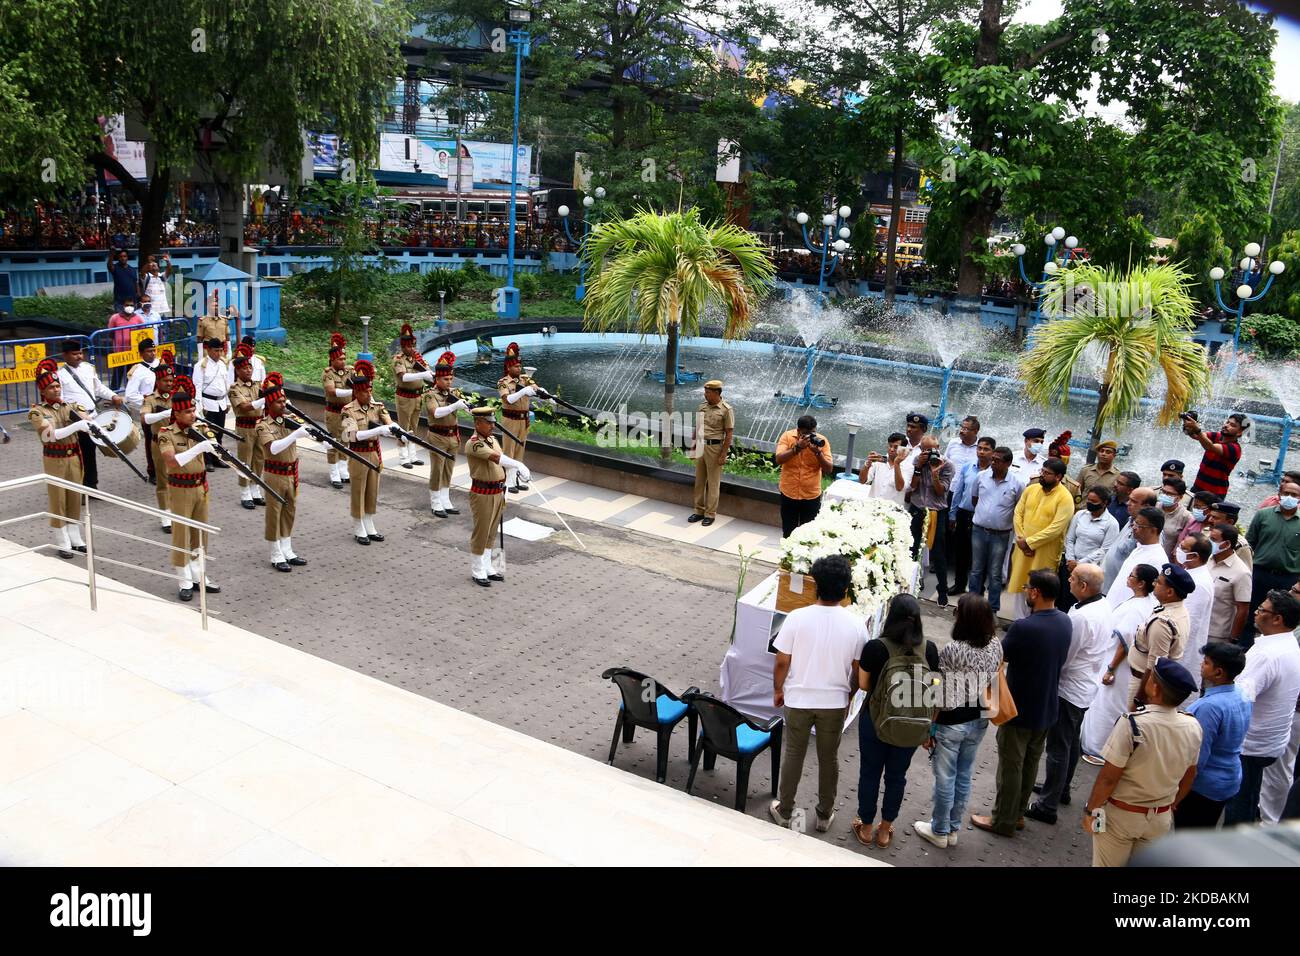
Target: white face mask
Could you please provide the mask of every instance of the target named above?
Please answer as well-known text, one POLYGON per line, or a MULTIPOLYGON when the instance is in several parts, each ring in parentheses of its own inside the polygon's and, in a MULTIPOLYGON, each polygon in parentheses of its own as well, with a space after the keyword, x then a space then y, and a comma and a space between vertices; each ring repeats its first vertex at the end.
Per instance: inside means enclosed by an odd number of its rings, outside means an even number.
POLYGON ((1192 515, 1193 519, 1198 522, 1203 522, 1206 517, 1206 512, 1202 509, 1192 509, 1192 515))
POLYGON ((1176 555, 1178 563, 1184 565, 1188 562, 1188 552, 1181 548, 1176 548, 1176 555))
POLYGON ((1214 543, 1214 553, 1218 554, 1224 552, 1229 546, 1227 540, 1221 540, 1214 543))
POLYGON ((1282 509, 1288 511, 1295 510, 1300 503, 1300 499, 1293 495, 1280 496, 1279 503, 1282 509))
POLYGON ((1174 498, 1167 494, 1162 493, 1157 497, 1158 504, 1162 507, 1167 508, 1173 506, 1174 502, 1174 498))
POLYGON ((1046 448, 1041 443, 1038 443, 1030 445, 1029 450, 1035 456, 1043 454, 1046 448))
POLYGON ((134 314, 135 310, 133 306, 127 306, 122 310, 125 314, 129 315, 134 314))

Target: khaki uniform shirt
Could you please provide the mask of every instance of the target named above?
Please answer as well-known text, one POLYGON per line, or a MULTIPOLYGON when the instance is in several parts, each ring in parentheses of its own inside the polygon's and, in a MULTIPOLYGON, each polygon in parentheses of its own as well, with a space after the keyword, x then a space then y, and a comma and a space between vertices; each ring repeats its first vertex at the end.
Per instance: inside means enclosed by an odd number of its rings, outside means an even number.
POLYGON ((251 381, 247 383, 237 380, 229 389, 229 399, 236 418, 236 427, 246 429, 257 427, 255 422, 251 425, 240 424, 239 420, 256 419, 260 420, 264 415, 260 410, 250 408, 246 411, 240 407, 257 400, 259 396, 259 387, 256 383, 251 381))
POLYGON ((725 439, 727 430, 735 427, 734 409, 724 400, 720 400, 716 406, 711 405, 707 402, 702 402, 697 411, 697 420, 701 423, 700 437, 706 440, 725 439))
POLYGON ((1237 612, 1237 602, 1249 603, 1252 591, 1252 572, 1237 554, 1233 554, 1223 562, 1212 559, 1208 567, 1214 583, 1214 598, 1211 607, 1208 637, 1226 642, 1230 638, 1237 612))
POLYGON ((422 381, 408 382, 403 381, 403 374, 422 372, 428 369, 421 356, 409 356, 403 352, 399 352, 392 360, 395 388, 399 390, 400 397, 407 398, 417 397, 411 394, 401 395, 400 392, 419 393, 425 385, 422 381))
POLYGON ((364 406, 353 400, 346 405, 341 413, 342 420, 341 439, 345 444, 358 442, 357 433, 375 428, 381 424, 388 425, 393 423, 386 406, 374 400, 364 406))
POLYGON ((1182 656, 1190 636, 1190 622, 1184 601, 1176 601, 1166 605, 1157 605, 1148 621, 1137 629, 1128 656, 1128 662, 1132 671, 1145 673, 1150 670, 1151 662, 1160 656, 1179 660, 1182 656))
POLYGON ((1197 764, 1202 740, 1202 729, 1195 717, 1164 705, 1149 705, 1133 712, 1132 721, 1123 716, 1117 721, 1102 750, 1103 760, 1124 770, 1112 793, 1114 799, 1137 806, 1148 807, 1169 806, 1175 799, 1179 783, 1189 768, 1197 764), (1134 740, 1133 723, 1137 725, 1141 735, 1134 740))
POLYGON ((229 322, 226 318, 208 315, 198 318, 196 337, 199 341, 200 345, 210 339, 215 338, 225 343, 229 343, 229 322))
POLYGON ((174 455, 187 451, 202 440, 186 433, 173 423, 161 423, 156 433, 159 453, 158 464, 163 467, 167 475, 196 474, 205 473, 205 464, 202 456, 198 456, 183 466, 170 465, 163 456, 169 449, 174 455))
POLYGON ((285 422, 283 418, 272 419, 264 417, 258 423, 256 431, 256 442, 264 448, 264 462, 291 463, 298 461, 298 442, 292 443, 282 451, 276 454, 272 453, 270 446, 272 442, 289 436, 296 430, 296 426, 292 427, 285 422))
POLYGON ((443 392, 436 388, 430 388, 425 394, 424 402, 425 414, 431 430, 444 429, 455 429, 459 434, 456 415, 452 413, 439 418, 435 416, 434 409, 454 404, 459 400, 454 392, 443 392))
POLYGON ((324 370, 322 378, 322 386, 325 391, 327 410, 337 414, 342 410, 342 406, 347 403, 331 397, 331 389, 349 389, 348 382, 354 371, 350 365, 341 370, 336 370, 329 366, 324 370), (331 405, 338 407, 331 409, 331 405))
POLYGON ((63 439, 46 441, 44 434, 46 428, 59 429, 67 426, 73 422, 72 406, 61 402, 56 405, 42 403, 32 406, 29 412, 29 421, 45 446, 42 452, 43 471, 61 477, 70 477, 69 463, 79 471, 81 467, 79 436, 76 432, 63 439), (46 450, 57 450, 68 453, 61 457, 51 457, 44 454, 46 450))
MULTIPOLYGON (((142 416, 146 414, 155 414, 165 410, 170 411, 172 405, 170 393, 164 395, 157 392, 153 392, 145 397, 141 407, 142 416)), ((153 441, 157 441, 160 430, 170 424, 166 418, 151 425, 143 425, 150 429, 153 441)))
POLYGON ((501 482, 505 480, 506 474, 504 467, 498 462, 494 462, 490 456, 501 453, 501 448, 494 436, 482 437, 476 434, 468 440, 466 447, 466 456, 472 481, 493 482, 501 482))
POLYGON ((1077 482, 1080 490, 1076 510, 1082 509, 1083 499, 1089 490, 1098 485, 1104 486, 1113 493, 1115 484, 1120 472, 1113 467, 1103 472, 1096 463, 1085 466, 1079 474, 1077 482))
POLYGON ((503 376, 498 381, 497 386, 503 409, 518 412, 527 412, 530 406, 530 396, 520 396, 518 400, 514 402, 508 401, 508 396, 517 392, 526 386, 519 376, 503 376))

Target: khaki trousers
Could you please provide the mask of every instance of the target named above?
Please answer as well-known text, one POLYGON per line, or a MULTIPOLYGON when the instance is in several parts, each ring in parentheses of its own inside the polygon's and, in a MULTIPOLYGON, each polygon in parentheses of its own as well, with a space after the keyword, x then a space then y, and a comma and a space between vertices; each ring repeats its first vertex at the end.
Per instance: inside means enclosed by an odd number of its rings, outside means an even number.
MULTIPOLYGON (((207 522, 208 516, 209 493, 206 488, 201 486, 193 488, 168 488, 169 509, 174 516, 207 522)), ((172 521, 172 546, 183 551, 173 551, 171 560, 172 566, 181 567, 197 559, 197 549, 201 546, 208 549, 207 534, 191 528, 178 521, 172 521)))
MULTIPOLYGON (((328 434, 335 439, 341 441, 341 414, 325 412, 325 423, 328 434)), ((332 465, 346 458, 332 446, 329 446, 327 452, 327 463, 332 465)))
MULTIPOLYGON (((259 477, 263 477, 263 464, 265 456, 264 446, 256 441, 256 429, 237 428, 240 438, 236 451, 236 458, 259 477)), ((240 475, 238 485, 242 488, 256 483, 240 475)))
POLYGON ((529 419, 512 419, 503 417, 500 424, 505 431, 501 431, 501 446, 504 454, 520 462, 524 461, 524 454, 530 427, 529 419), (517 441, 511 435, 516 436, 521 440, 517 441))
MULTIPOLYGON (((451 487, 452 476, 455 465, 454 459, 448 459, 431 452, 430 473, 428 486, 430 490, 437 491, 451 487)), ((459 437, 441 435, 430 432, 428 436, 430 443, 454 456, 459 449, 459 437)))
POLYGON ((1093 867, 1126 867, 1133 852, 1166 835, 1171 830, 1173 811, 1138 813, 1122 809, 1110 802, 1104 805, 1106 820, 1106 832, 1093 834, 1093 867))
POLYGON ((719 503, 722 472, 722 464, 719 460, 720 445, 702 445, 702 452, 696 460, 694 492, 694 512, 707 517, 715 517, 719 503))
MULTIPOLYGON (((48 511, 52 514, 61 516, 71 522, 80 522, 81 494, 47 484, 48 511)), ((46 474, 76 482, 80 484, 83 479, 83 471, 80 459, 75 456, 59 459, 44 459, 44 470, 46 474)), ((52 528, 63 528, 66 521, 51 517, 48 522, 52 528)))
MULTIPOLYGON (((818 800, 815 813, 825 821, 833 812, 838 783, 838 748, 842 734, 846 709, 802 709, 785 707, 785 740, 781 766, 779 795, 781 815, 788 817, 793 813, 795 796, 802 773, 810 735, 815 726, 818 769, 818 800)), ((864 719, 868 715, 862 714, 858 719, 864 719)))
MULTIPOLYGON (((351 507, 351 517, 355 520, 377 512, 377 501, 380 473, 371 470, 354 459, 347 458, 347 466, 350 479, 351 507)), ((357 452, 357 454, 382 468, 380 457, 376 452, 357 452)))
POLYGON ((471 511, 473 518, 473 527, 470 542, 470 550, 472 555, 480 555, 492 548, 504 510, 505 498, 504 494, 486 495, 471 492, 469 498, 471 511))
POLYGON ((268 495, 266 499, 264 532, 266 541, 274 541, 291 536, 296 515, 296 506, 297 488, 293 477, 267 473, 262 478, 270 488, 285 499, 285 504, 281 505, 272 497, 268 495))
POLYGON ((397 425, 415 435, 419 422, 421 403, 421 397, 405 398, 398 396, 395 400, 397 412, 397 425))

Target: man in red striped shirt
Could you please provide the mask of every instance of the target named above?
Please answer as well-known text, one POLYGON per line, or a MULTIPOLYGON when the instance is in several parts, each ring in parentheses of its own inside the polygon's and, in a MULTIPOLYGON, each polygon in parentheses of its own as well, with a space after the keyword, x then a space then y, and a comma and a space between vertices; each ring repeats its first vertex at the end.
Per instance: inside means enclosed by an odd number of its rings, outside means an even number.
POLYGON ((1235 412, 1230 414, 1219 432, 1205 432, 1192 413, 1183 416, 1183 431, 1199 443, 1206 450, 1191 491, 1210 491, 1222 499, 1227 495, 1232 471, 1241 458, 1240 437, 1250 426, 1250 421, 1244 413, 1235 412))

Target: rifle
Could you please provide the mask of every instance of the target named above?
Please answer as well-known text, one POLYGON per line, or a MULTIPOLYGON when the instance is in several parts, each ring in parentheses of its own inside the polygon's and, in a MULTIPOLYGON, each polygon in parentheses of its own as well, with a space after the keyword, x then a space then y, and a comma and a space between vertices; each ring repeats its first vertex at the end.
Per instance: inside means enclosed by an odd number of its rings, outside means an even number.
POLYGON ((240 472, 243 476, 259 485, 267 494, 271 496, 283 507, 287 502, 284 497, 271 488, 266 482, 215 440, 216 433, 210 429, 211 423, 204 422, 204 426, 209 430, 204 434, 197 425, 193 425, 186 429, 186 434, 201 440, 207 440, 211 442, 214 453, 234 469, 240 472))
POLYGON ((391 424, 389 427, 391 433, 396 437, 410 441, 449 460, 455 461, 455 455, 447 452, 431 443, 419 438, 418 437, 395 424, 391 424))
POLYGON ((71 406, 72 411, 82 420, 88 423, 90 434, 101 441, 113 452, 114 456, 122 461, 135 472, 137 476, 147 483, 149 480, 147 475, 139 469, 105 433, 95 422, 92 416, 83 413, 75 406, 71 406))
POLYGON ((380 468, 364 457, 355 452, 329 434, 327 430, 321 426, 286 399, 285 408, 304 423, 318 432, 321 439, 336 450, 372 470, 378 472, 380 468))

